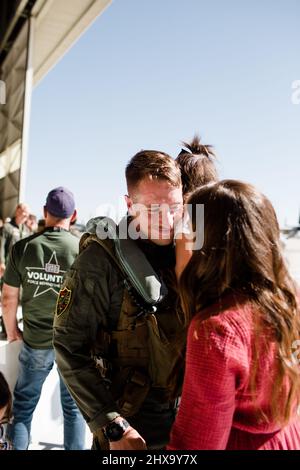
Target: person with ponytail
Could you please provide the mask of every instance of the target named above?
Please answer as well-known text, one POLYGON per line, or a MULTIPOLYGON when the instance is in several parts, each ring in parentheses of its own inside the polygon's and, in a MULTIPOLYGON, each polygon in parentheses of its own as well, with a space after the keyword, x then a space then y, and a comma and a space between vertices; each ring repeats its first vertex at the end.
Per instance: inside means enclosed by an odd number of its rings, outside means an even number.
POLYGON ((233 450, 289 450, 300 449, 300 425, 298 411, 300 397, 300 325, 298 289, 288 272, 281 250, 279 225, 274 210, 268 199, 250 184, 232 180, 226 180, 209 184, 195 191, 188 200, 193 233, 197 236, 195 213, 198 204, 204 204, 204 242, 202 248, 194 251, 180 278, 179 286, 181 301, 188 329, 188 335, 185 376, 181 404, 171 435, 168 450, 222 449, 233 450))
MULTIPOLYGON (((217 170, 215 166, 216 156, 212 145, 205 145, 201 143, 201 139, 197 134, 190 143, 183 142, 183 148, 176 159, 181 171, 184 204, 186 203, 189 195, 194 190, 207 184, 218 180, 217 170)), ((178 280, 184 267, 191 256, 189 231, 187 224, 187 213, 183 220, 179 225, 176 231, 175 237, 176 245, 176 266, 175 271, 178 280)))

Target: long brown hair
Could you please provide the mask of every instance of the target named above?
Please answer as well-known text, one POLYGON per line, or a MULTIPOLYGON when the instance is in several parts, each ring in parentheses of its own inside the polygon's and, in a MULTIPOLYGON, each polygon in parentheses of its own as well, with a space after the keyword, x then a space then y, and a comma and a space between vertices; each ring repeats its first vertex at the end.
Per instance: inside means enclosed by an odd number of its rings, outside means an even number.
POLYGON ((195 211, 197 204, 204 204, 204 243, 201 249, 194 252, 180 279, 180 294, 187 324, 194 314, 208 305, 216 302, 228 293, 242 294, 253 304, 255 341, 253 356, 254 365, 250 379, 252 385, 256 383, 260 351, 256 347, 261 333, 270 333, 277 346, 277 372, 270 399, 272 418, 282 422, 287 422, 299 398, 300 390, 299 365, 286 360, 291 357, 292 343, 299 338, 300 330, 299 309, 297 304, 295 284, 288 273, 282 254, 279 228, 275 212, 270 201, 250 184, 232 180, 226 180, 210 184, 194 192, 188 202, 194 232, 197 234, 195 211), (286 400, 280 399, 286 391, 286 400))
POLYGON ((215 166, 216 156, 212 145, 205 145, 201 142, 201 138, 196 134, 190 143, 186 142, 182 142, 184 147, 181 151, 176 159, 176 161, 180 167, 182 180, 183 194, 185 198, 194 190, 204 185, 218 180, 217 170, 215 166))

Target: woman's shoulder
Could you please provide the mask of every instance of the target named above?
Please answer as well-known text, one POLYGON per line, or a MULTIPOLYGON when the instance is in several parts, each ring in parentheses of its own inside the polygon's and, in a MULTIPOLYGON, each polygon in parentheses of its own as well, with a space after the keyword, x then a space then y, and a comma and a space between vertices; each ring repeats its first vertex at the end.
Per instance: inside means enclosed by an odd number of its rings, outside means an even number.
POLYGON ((204 362, 211 364, 212 360, 221 375, 227 370, 235 371, 239 375, 241 384, 245 382, 240 378, 246 376, 248 372, 251 361, 253 332, 252 323, 252 305, 240 297, 229 302, 228 299, 220 301, 216 304, 211 306, 207 309, 199 312, 193 319, 190 325, 188 336, 187 361, 194 363, 196 359, 198 366, 200 356, 204 362))
POLYGON ((253 307, 250 302, 246 297, 234 295, 230 294, 230 295, 219 299, 216 303, 197 313, 193 319, 190 326, 190 331, 204 333, 212 338, 221 340, 223 345, 225 345, 229 342, 234 343, 242 341, 248 343, 249 343, 253 329, 253 307))

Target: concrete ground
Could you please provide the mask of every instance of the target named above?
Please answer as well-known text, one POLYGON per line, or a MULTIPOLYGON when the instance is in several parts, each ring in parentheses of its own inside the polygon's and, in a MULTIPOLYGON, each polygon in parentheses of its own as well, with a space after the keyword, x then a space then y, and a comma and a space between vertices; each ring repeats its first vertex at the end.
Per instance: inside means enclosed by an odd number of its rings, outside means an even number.
MULTIPOLYGON (((34 450, 63 450, 63 419, 60 401, 59 384, 57 372, 55 366, 47 378, 44 384, 39 402, 35 411, 32 423, 32 441, 29 449, 34 450)), ((21 344, 20 341, 9 344, 5 341, 0 341, 0 369, 5 375, 11 388, 13 388, 17 377, 18 365, 18 355, 21 344)), ((87 426, 86 431, 86 448, 90 450, 92 441, 92 436, 87 426)))

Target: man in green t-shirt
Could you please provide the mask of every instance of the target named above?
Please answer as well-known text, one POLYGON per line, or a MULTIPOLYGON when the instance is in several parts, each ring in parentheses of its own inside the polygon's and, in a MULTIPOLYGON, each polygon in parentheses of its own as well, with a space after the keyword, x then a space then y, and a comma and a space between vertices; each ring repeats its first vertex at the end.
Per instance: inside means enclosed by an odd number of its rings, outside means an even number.
MULTIPOLYGON (((65 188, 59 187, 49 193, 44 207, 45 229, 41 232, 19 241, 12 248, 5 271, 2 300, 3 306, 3 315, 9 343, 19 339, 24 341, 19 358, 20 363, 18 380, 14 391, 13 420, 9 433, 15 449, 20 450, 27 450, 30 440, 30 430, 33 413, 40 397, 42 386, 54 363, 54 352, 52 342, 52 334, 53 316, 57 298, 65 273, 71 266, 78 252, 79 245, 78 239, 69 232, 70 223, 76 216, 75 204, 73 194, 65 188), (20 287, 22 288, 23 333, 18 327, 16 319, 20 287)), ((84 449, 84 441, 85 427, 84 420, 60 377, 61 399, 64 417, 64 444, 66 450, 84 449)))

